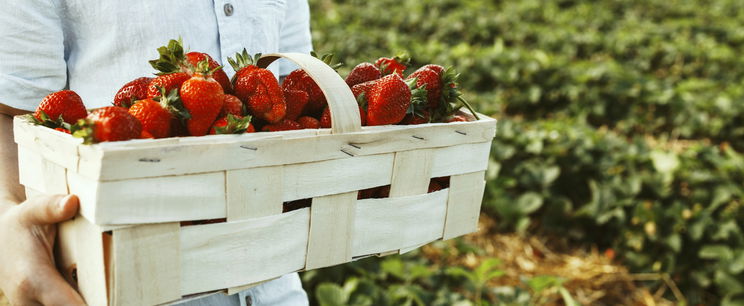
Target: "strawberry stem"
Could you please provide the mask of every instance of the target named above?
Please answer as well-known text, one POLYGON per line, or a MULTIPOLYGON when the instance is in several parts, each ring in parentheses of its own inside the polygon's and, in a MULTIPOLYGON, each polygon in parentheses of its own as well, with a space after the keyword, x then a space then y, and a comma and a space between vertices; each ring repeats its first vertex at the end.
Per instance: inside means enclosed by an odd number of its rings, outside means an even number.
POLYGON ((457 100, 464 104, 466 107, 471 113, 475 118, 476 120, 480 120, 479 116, 477 114, 474 110, 472 106, 464 99, 460 96, 457 96, 457 100))

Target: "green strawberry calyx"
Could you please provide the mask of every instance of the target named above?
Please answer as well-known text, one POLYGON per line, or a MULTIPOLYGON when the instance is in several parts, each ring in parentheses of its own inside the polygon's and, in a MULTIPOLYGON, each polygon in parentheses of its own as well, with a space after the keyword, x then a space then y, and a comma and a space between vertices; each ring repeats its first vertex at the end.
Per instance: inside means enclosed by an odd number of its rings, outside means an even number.
POLYGON ((150 65, 155 69, 159 71, 156 75, 163 75, 180 72, 193 71, 193 67, 185 60, 185 51, 184 51, 182 39, 179 36, 179 40, 171 39, 166 46, 162 46, 158 48, 159 58, 149 61, 150 65))
POLYGON ((411 102, 406 114, 410 114, 422 118, 426 118, 425 113, 427 106, 427 95, 426 84, 419 86, 416 85, 418 80, 419 79, 415 77, 405 80, 406 85, 408 86, 411 92, 411 102))
POLYGON ((228 62, 234 70, 237 72, 242 69, 249 66, 255 66, 258 62, 262 55, 261 53, 257 53, 252 56, 248 54, 247 49, 244 48, 241 52, 236 53, 234 58, 228 56, 228 62))
POLYGON ((64 121, 64 120, 61 114, 58 118, 52 119, 44 110, 39 110, 40 115, 38 119, 32 114, 28 114, 27 117, 33 124, 40 125, 53 129, 57 128, 61 128, 69 130, 71 126, 70 124, 64 121))
POLYGON ((463 106, 467 108, 478 121, 480 119, 473 107, 462 97, 462 93, 459 89, 458 79, 460 75, 453 67, 448 67, 440 77, 442 86, 442 93, 440 98, 439 105, 435 110, 434 114, 432 114, 433 119, 438 122, 447 118, 454 114, 463 106))
POLYGON ((246 116, 242 117, 238 116, 235 116, 231 114, 227 114, 226 119, 227 124, 224 126, 215 126, 215 134, 241 134, 246 132, 250 126, 252 116, 246 116))

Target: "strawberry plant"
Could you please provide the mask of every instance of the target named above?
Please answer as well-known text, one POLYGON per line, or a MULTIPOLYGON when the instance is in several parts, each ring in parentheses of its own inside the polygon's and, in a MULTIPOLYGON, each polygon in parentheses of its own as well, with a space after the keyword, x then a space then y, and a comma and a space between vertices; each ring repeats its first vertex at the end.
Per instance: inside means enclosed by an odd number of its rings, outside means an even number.
MULTIPOLYGON (((744 34, 739 30, 744 16, 744 2, 732 0, 696 1, 573 1, 569 0, 481 1, 438 0, 428 1, 323 1, 311 1, 314 47, 333 51, 347 63, 357 63, 406 50, 411 56, 410 68, 432 63, 456 67, 461 74, 458 84, 464 95, 482 113, 493 115, 500 120, 489 169, 484 211, 499 218, 504 231, 518 231, 527 234, 541 231, 561 234, 579 245, 614 249, 618 259, 636 272, 666 273, 680 286, 690 304, 733 303, 744 300, 742 261, 744 216, 742 182, 744 178, 744 83, 744 34)), ((346 76, 352 67, 342 67, 339 74, 346 76)), ((514 289, 514 301, 520 300, 521 291, 514 289)), ((659 283, 643 283, 655 288, 659 283)))

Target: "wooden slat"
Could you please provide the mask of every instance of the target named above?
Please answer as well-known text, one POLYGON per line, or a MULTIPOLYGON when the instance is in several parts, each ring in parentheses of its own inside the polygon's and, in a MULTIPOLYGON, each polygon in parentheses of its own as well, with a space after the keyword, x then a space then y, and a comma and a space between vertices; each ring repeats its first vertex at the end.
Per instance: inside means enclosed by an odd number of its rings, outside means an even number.
POLYGON ((228 288, 226 292, 227 295, 232 295, 263 284, 277 279, 281 277, 282 276, 278 277, 277 277, 262 281, 250 284, 228 288))
POLYGON ((179 176, 138 179, 106 182, 95 182, 75 174, 68 175, 71 192, 78 194, 81 200, 81 213, 95 223, 105 225, 154 223, 221 218, 226 217, 225 180, 224 172, 209 173, 179 176))
MULTIPOLYGON (((69 168, 72 170, 78 175, 94 181, 99 180, 104 156, 104 152, 100 149, 106 146, 103 144, 99 144, 95 145, 80 145, 78 149, 79 159, 78 165, 74 168, 69 168)), ((146 163, 140 161, 140 165, 135 165, 132 163, 128 163, 129 167, 135 167, 125 171, 132 172, 137 171, 138 168, 142 168, 143 163, 146 167, 146 163)))
MULTIPOLYGON (((282 166, 274 166, 272 167, 266 167, 227 171, 226 181, 227 203, 227 220, 228 222, 281 214, 283 209, 282 195, 283 179, 283 170, 282 166)), ((267 281, 263 281, 255 283, 227 288, 227 294, 231 295, 259 285, 267 281)))
POLYGON ((427 193, 431 176, 432 162, 432 151, 428 149, 416 150, 397 152, 395 156, 390 193, 390 197, 396 197, 416 195, 427 193))
POLYGON ((431 174, 432 177, 441 177, 481 171, 485 170, 488 165, 488 158, 491 147, 491 141, 486 142, 460 145, 436 149, 434 150, 431 174))
POLYGON ((397 253, 398 254, 404 254, 419 248, 435 240, 432 240, 425 243, 413 246, 401 248, 397 253))
POLYGON ((180 299, 180 281, 181 277, 179 257, 180 245, 180 227, 178 223, 166 223, 164 224, 151 224, 117 230, 113 232, 114 275, 112 295, 112 305, 152 305, 180 299))
POLYGON ((102 234, 96 227, 81 216, 58 224, 58 240, 55 251, 56 263, 63 275, 81 294, 88 305, 107 305, 108 301, 107 290, 107 281, 102 234), (77 284, 73 281, 77 277, 77 284))
POLYGON ((399 250, 393 250, 391 251, 387 251, 376 254, 376 256, 381 257, 392 255, 394 255, 399 254, 399 250))
POLYGON ((283 200, 287 201, 348 192, 389 184, 392 176, 393 154, 379 154, 381 155, 363 156, 310 163, 288 165, 284 166, 284 173, 283 200))
POLYGON ((364 127, 361 132, 341 134, 291 134, 283 132, 247 134, 230 141, 218 142, 208 142, 209 137, 189 142, 185 140, 198 137, 188 137, 176 143, 154 144, 150 147, 144 146, 129 147, 122 145, 91 146, 90 149, 99 151, 80 150, 81 163, 79 169, 81 175, 106 181, 142 177, 152 177, 280 165, 346 158, 352 156, 373 155, 415 149, 444 147, 469 143, 490 142, 495 132, 495 120, 489 118, 474 122, 401 126, 364 127), (196 157, 201 161, 210 162, 194 162, 196 157), (102 154, 99 160, 98 154, 102 154))
POLYGON ((448 189, 426 194, 406 197, 362 200, 357 201, 357 209, 353 236, 352 253, 354 257, 365 255, 382 253, 422 244, 441 238, 445 218, 448 189))
POLYGON ((18 148, 19 180, 22 185, 47 194, 68 194, 66 174, 66 169, 61 166, 46 159, 41 155, 35 151, 19 144, 18 148))
POLYGON ((23 116, 16 116, 14 119, 14 138, 16 143, 23 146, 28 147, 37 152, 46 159, 68 169, 76 169, 78 164, 78 146, 82 140, 61 132, 41 126, 34 125, 23 116))
POLYGON ((479 214, 485 186, 484 171, 452 176, 450 179, 450 190, 447 208, 447 215, 443 235, 443 239, 449 239, 473 232, 477 231, 477 226, 479 214))
POLYGON ((351 237, 354 227, 354 220, 356 211, 357 191, 333 195, 313 198, 310 210, 311 214, 310 231, 305 269, 308 270, 326 267, 348 262, 352 260, 351 237))
POLYGON ((98 183, 85 178, 72 171, 67 171, 67 179, 69 192, 78 196, 80 205, 79 213, 91 222, 95 223, 96 212, 98 203, 97 194, 98 196, 98 183))
MULTIPOLYGON (((81 213, 97 224, 113 225, 221 218, 226 216, 226 198, 234 199, 232 203, 250 203, 246 206, 228 205, 238 213, 242 208, 242 214, 253 211, 260 216, 279 212, 279 202, 353 191, 388 184, 393 176, 393 154, 350 157, 313 163, 296 164, 285 166, 281 175, 276 173, 280 168, 238 170, 227 174, 236 184, 228 184, 229 195, 225 194, 224 182, 225 176, 221 173, 209 173, 192 175, 126 180, 97 183, 75 174, 68 174, 70 191, 81 196, 81 213), (269 199, 278 196, 279 190, 251 193, 250 189, 235 187, 247 184, 262 184, 268 181, 281 181, 281 200, 269 199), (252 171, 269 171, 275 173, 269 173, 249 175, 252 171), (255 201, 244 202, 246 198, 255 198, 255 201)), ((426 165, 431 155, 431 175, 426 174, 426 166, 405 168, 408 174, 403 178, 403 170, 398 170, 401 184, 415 184, 419 187, 396 187, 393 194, 422 193, 425 189, 427 176, 437 177, 486 170, 489 142, 434 149, 428 154, 418 150, 399 152, 399 165, 404 157, 411 160, 410 155, 423 155, 413 161, 426 165), (417 170, 424 171, 416 175, 417 170)))
POLYGON ((181 290, 182 295, 240 286, 265 280, 300 270, 304 267, 307 247, 310 215, 308 207, 287 213, 242 221, 190 226, 181 228, 181 271, 182 275, 181 290))
POLYGON ((282 208, 283 166, 275 166, 273 167, 266 167, 227 171, 226 181, 227 195, 227 218, 230 222, 243 219, 260 217, 279 214, 282 212, 282 208))

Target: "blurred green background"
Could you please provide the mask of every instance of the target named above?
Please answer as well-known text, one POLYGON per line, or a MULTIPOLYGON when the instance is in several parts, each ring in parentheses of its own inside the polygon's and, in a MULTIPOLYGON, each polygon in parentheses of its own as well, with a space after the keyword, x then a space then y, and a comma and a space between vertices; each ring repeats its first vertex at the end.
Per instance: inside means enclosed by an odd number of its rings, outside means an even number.
MULTIPOLYGON (((355 64, 406 51, 413 56, 412 70, 429 62, 457 68, 466 97, 478 110, 500 120, 492 151, 483 213, 497 220, 499 233, 560 236, 575 248, 613 249, 616 260, 634 273, 647 272, 670 276, 691 304, 744 304, 744 203, 744 125, 744 0, 691 1, 659 0, 538 1, 412 0, 345 1, 311 0, 313 40, 316 51, 336 53, 347 65, 339 71, 344 77, 355 64)), ((500 277, 498 262, 485 261, 475 270, 433 261, 413 251, 412 255, 363 260, 349 265, 304 273, 302 277, 314 303, 372 305, 398 304, 441 305, 477 303, 488 304, 530 304, 536 300, 519 297, 520 285, 508 294, 488 286, 488 280, 500 277)), ((443 253, 476 254, 482 251, 459 241, 454 244, 439 244, 443 253)), ((660 281, 642 283, 653 289, 660 281)), ((527 281, 526 294, 536 291, 527 281)))

